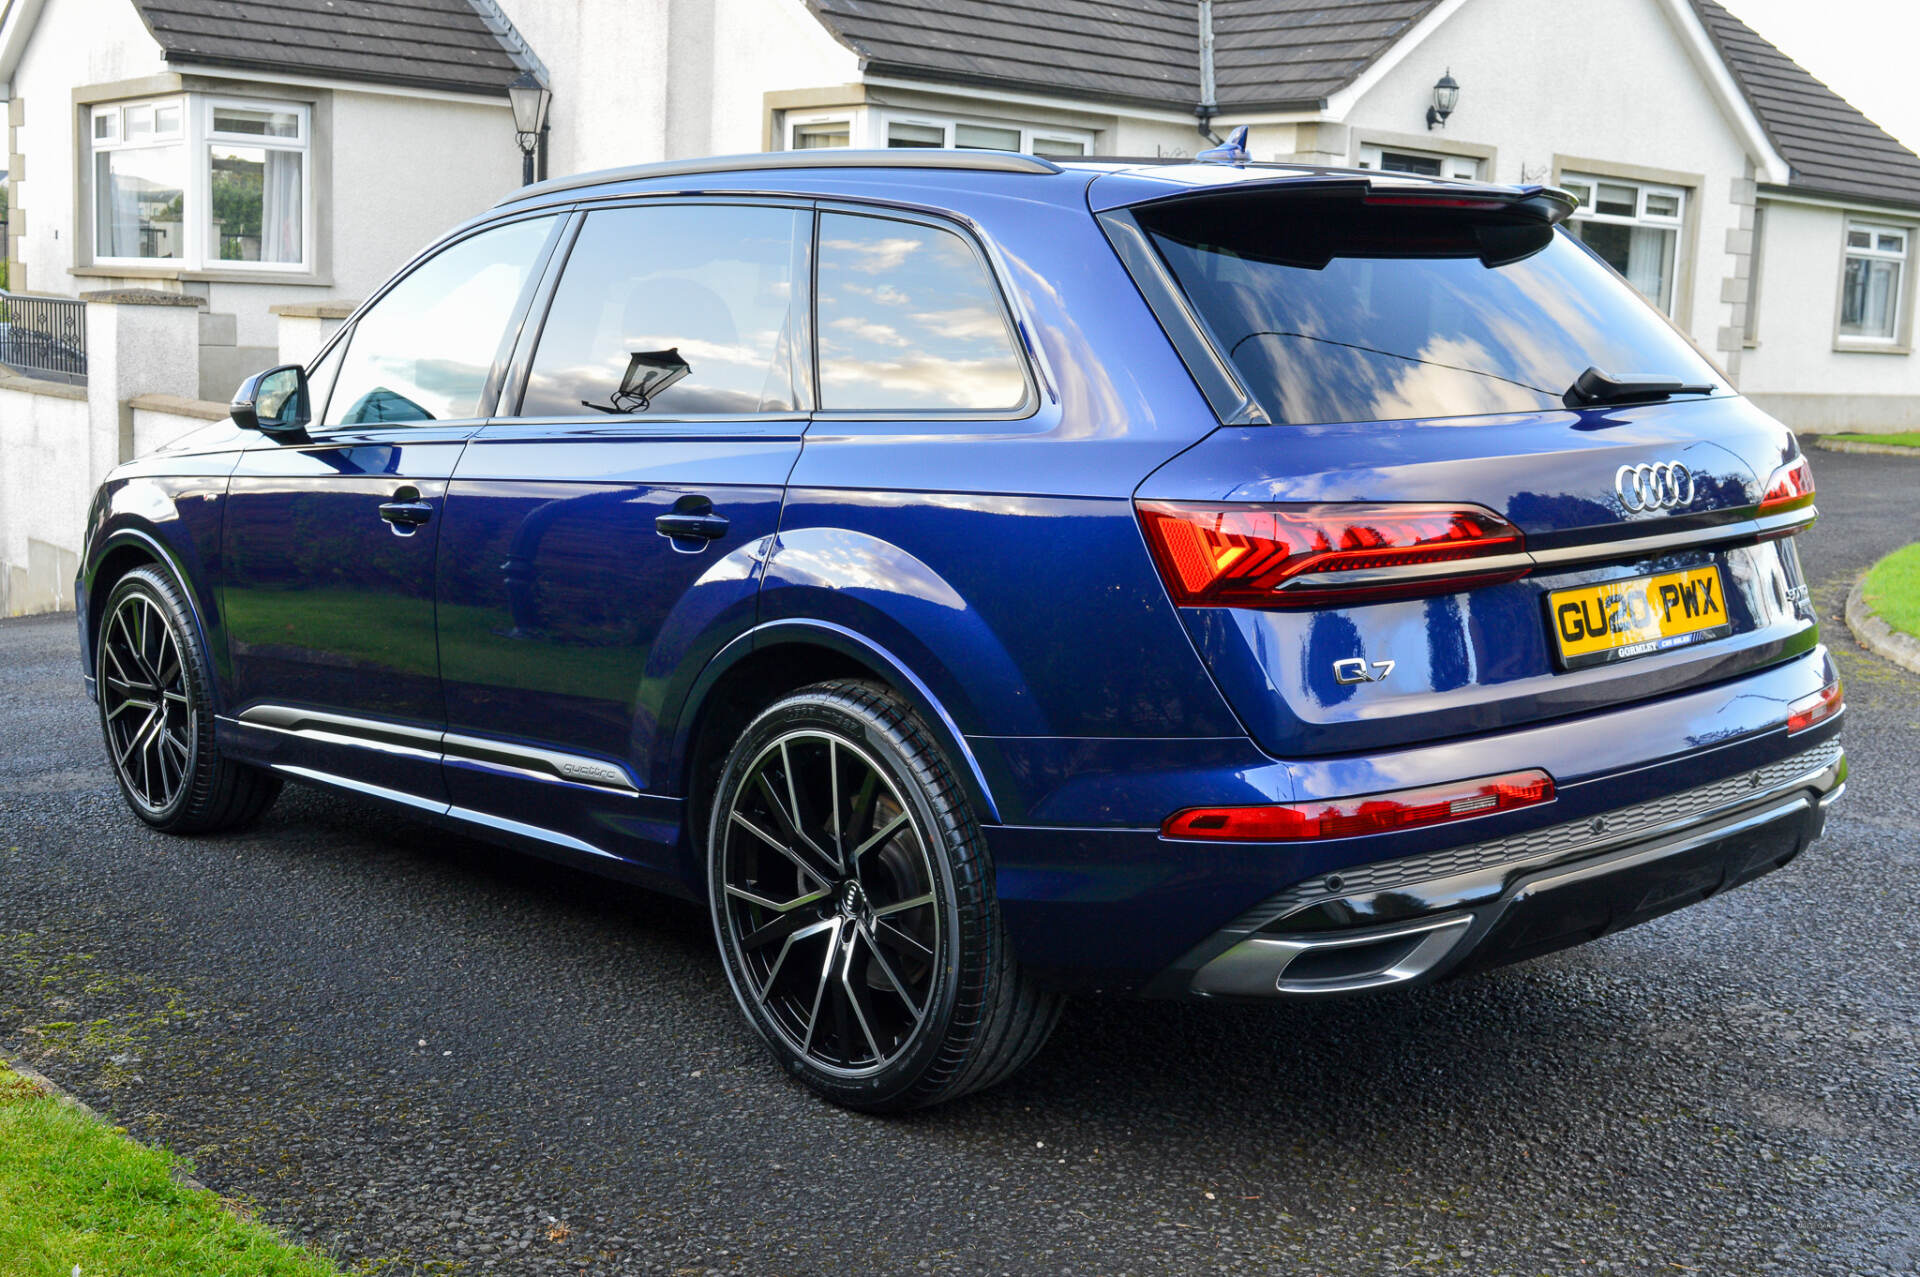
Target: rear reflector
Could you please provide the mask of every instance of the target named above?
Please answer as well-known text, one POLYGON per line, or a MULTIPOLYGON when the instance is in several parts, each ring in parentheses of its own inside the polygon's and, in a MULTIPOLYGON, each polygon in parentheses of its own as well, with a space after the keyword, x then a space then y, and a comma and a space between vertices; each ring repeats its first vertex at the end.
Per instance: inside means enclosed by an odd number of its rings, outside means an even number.
POLYGON ((1843 687, 1836 677, 1818 692, 1795 701, 1789 707, 1787 724, 1790 735, 1806 730, 1838 713, 1844 706, 1843 687))
POLYGON ((1816 487, 1807 457, 1803 456, 1775 470, 1768 480, 1759 509, 1759 514, 1766 515, 1810 505, 1814 499, 1816 487))
POLYGON ((1352 837, 1446 823, 1549 802, 1555 797, 1554 781, 1542 770, 1528 770, 1489 778, 1326 802, 1286 805, 1185 809, 1164 821, 1161 834, 1169 838, 1245 841, 1277 841, 1352 837))
POLYGON ((1140 501, 1136 505, 1146 539, 1173 600, 1180 606, 1299 608, 1446 593, 1517 578, 1529 571, 1521 530, 1482 507, 1409 504, 1291 506, 1140 501))

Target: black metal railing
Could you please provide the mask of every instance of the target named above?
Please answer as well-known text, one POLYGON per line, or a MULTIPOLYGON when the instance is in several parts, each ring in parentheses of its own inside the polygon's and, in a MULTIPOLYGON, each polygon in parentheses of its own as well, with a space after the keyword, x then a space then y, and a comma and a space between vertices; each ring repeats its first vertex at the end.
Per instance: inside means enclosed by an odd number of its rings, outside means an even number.
POLYGON ((85 303, 74 299, 28 296, 0 292, 0 364, 28 375, 76 383, 85 381, 87 370, 85 303))

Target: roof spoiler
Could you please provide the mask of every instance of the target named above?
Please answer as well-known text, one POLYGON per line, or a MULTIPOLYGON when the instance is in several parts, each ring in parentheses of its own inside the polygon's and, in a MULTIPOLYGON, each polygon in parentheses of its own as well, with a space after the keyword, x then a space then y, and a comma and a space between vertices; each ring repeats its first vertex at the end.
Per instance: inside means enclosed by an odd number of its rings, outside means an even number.
POLYGON ((1118 206, 1138 208, 1256 193, 1305 197, 1347 197, 1375 206, 1494 212, 1551 226, 1564 222, 1578 207, 1578 201, 1568 191, 1544 185, 1505 186, 1436 180, 1428 181, 1295 169, 1277 171, 1269 178, 1254 175, 1250 166, 1235 165, 1234 170, 1247 176, 1242 180, 1198 184, 1139 199, 1118 199, 1118 206))

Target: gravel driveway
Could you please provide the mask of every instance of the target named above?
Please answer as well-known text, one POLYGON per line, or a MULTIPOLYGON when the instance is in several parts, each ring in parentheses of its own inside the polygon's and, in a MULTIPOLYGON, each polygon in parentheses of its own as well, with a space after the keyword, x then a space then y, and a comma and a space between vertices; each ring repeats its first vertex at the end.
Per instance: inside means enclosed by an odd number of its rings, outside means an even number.
MULTIPOLYGON (((1037 1272, 1915 1273, 1920 1259, 1920 682, 1859 651, 1837 619, 1826 626, 1848 678, 1853 786, 1815 850, 1761 883, 1583 949, 1438 988, 1337 1005, 1255 1008, 1079 1001, 1035 1064, 997 1091, 910 1119, 868 1119, 832 1109, 773 1072, 732 1005, 698 910, 433 831, 363 802, 292 787, 260 828, 242 836, 183 842, 147 831, 111 790, 65 616, 0 624, 0 1050, 34 1064, 133 1131, 194 1157, 200 1178, 299 1238, 381 1274, 585 1271, 611 1273, 1037 1272)), ((1824 617, 1837 616, 1848 580, 1887 548, 1920 537, 1920 461, 1815 453, 1824 521, 1801 541, 1824 617)))

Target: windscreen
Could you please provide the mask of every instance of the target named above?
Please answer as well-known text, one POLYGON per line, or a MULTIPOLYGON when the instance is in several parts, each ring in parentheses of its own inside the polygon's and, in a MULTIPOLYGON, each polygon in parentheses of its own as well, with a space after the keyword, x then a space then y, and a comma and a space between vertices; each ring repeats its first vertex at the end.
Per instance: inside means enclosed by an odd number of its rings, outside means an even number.
POLYGON ((1183 201, 1139 209, 1137 217, 1250 391, 1277 423, 1324 423, 1468 416, 1565 408, 1565 392, 1589 365, 1612 374, 1647 373, 1724 389, 1724 379, 1633 289, 1562 231, 1511 213, 1367 204, 1358 198, 1263 193, 1183 201))

